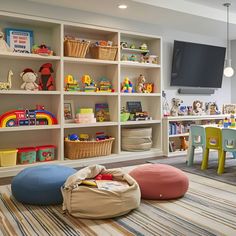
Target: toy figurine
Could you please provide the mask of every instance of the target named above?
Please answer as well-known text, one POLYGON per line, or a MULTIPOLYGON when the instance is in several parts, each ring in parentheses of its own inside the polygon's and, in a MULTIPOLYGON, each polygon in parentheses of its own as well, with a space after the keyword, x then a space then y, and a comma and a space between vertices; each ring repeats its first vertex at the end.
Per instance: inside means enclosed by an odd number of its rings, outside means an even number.
POLYGON ((140 49, 143 50, 148 50, 147 44, 146 43, 142 43, 140 46, 140 49))
POLYGON ((68 74, 65 78, 65 82, 66 86, 65 87, 65 91, 69 91, 74 92, 72 91, 76 92, 80 90, 79 87, 78 81, 75 79, 74 79, 72 75, 68 74))
POLYGON ((121 49, 122 48, 128 48, 128 43, 126 42, 120 42, 121 49))
POLYGON ((140 77, 139 75, 136 88, 136 92, 140 93, 144 93, 144 84, 146 80, 144 76, 145 75, 140 74, 140 77))
POLYGON ((41 55, 44 56, 51 56, 53 55, 53 51, 48 48, 50 47, 48 47, 44 44, 39 45, 41 46, 35 45, 33 45, 32 49, 32 53, 35 54, 41 55))
POLYGON ((97 86, 94 81, 89 75, 83 75, 81 79, 81 80, 84 85, 84 91, 87 92, 93 92, 97 91, 97 86))
POLYGON ((127 76, 126 78, 125 76, 124 82, 123 80, 121 92, 128 93, 133 93, 134 91, 132 83, 127 76))
POLYGON ((170 115, 170 110, 169 105, 167 101, 166 94, 163 90, 162 93, 163 101, 162 99, 163 103, 162 106, 163 110, 163 114, 165 118, 166 117, 170 115))
POLYGON ((144 93, 153 93, 154 89, 154 84, 152 83, 144 83, 144 93))
POLYGON ((183 136, 179 137, 180 139, 180 152, 181 150, 186 151, 184 150, 188 149, 188 145, 185 137, 183 136))
POLYGON ((197 100, 193 102, 193 114, 196 115, 202 115, 204 111, 203 108, 203 102, 202 102, 198 100, 197 100))
POLYGON ((135 49, 136 48, 135 44, 131 44, 130 47, 130 49, 135 49))
POLYGON ((13 75, 13 74, 12 70, 9 70, 8 75, 7 82, 0 82, 0 90, 9 90, 12 86, 12 81, 11 83, 13 75))
POLYGON ((132 55, 128 57, 128 61, 137 62, 137 56, 133 54, 132 55))
POLYGON ((21 88, 26 90, 29 91, 38 91, 38 87, 40 87, 35 82, 38 76, 32 69, 28 68, 27 68, 25 69, 24 69, 22 73, 20 75, 21 79, 25 82, 21 85, 21 88))
POLYGON ((52 68, 52 64, 50 63, 45 63, 40 67, 39 71, 41 74, 41 76, 39 80, 39 90, 50 91, 55 90, 54 83, 54 79, 52 75, 53 71, 54 72, 52 68))
POLYGON ((4 39, 4 33, 0 31, 0 52, 13 52, 13 49, 9 47, 5 40, 4 39))
POLYGON ((171 102, 172 100, 172 106, 170 112, 172 117, 173 116, 178 116, 180 114, 179 107, 183 101, 180 99, 176 98, 172 98, 171 102))

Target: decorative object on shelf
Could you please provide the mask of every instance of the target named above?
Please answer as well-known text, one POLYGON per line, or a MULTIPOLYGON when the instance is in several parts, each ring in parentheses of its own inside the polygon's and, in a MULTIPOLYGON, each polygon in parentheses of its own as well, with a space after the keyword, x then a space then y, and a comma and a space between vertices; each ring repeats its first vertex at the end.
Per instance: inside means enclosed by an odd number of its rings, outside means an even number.
POLYGON ((128 93, 133 93, 135 92, 133 86, 132 82, 130 81, 128 77, 125 77, 123 82, 122 83, 121 88, 122 86, 121 92, 128 93))
POLYGON ((27 53, 31 53, 32 49, 33 41, 33 31, 29 30, 23 30, 17 29, 7 28, 5 29, 6 33, 6 41, 10 48, 13 48, 14 52, 27 53))
POLYGON ((79 140, 82 141, 89 141, 90 139, 89 134, 88 134, 82 133, 84 134, 79 134, 79 140))
MULTIPOLYGON (((14 110, 4 113, 0 116, 0 127, 6 127, 25 126, 44 125, 53 125, 58 123, 58 122, 55 116, 50 112, 46 110, 42 109, 43 110, 31 109, 27 109, 25 110, 14 110)), ((43 106, 40 107, 44 108, 43 106)))
POLYGON ((121 61, 128 61, 128 55, 124 54, 122 54, 121 59, 121 61))
POLYGON ((112 137, 104 134, 106 133, 104 132, 98 132, 95 134, 96 140, 97 141, 108 139, 112 137))
POLYGON ((148 47, 146 43, 142 43, 140 46, 140 49, 143 50, 148 50, 148 47))
POLYGON ((154 89, 154 83, 144 83, 144 93, 153 93, 154 89))
POLYGON ((53 79, 52 73, 55 71, 52 68, 52 64, 50 63, 45 63, 40 67, 39 71, 41 74, 41 75, 39 79, 39 90, 50 91, 51 91, 55 90, 54 81, 54 77, 53 79))
POLYGON ((130 49, 136 49, 136 48, 135 44, 131 44, 130 47, 130 49))
POLYGON ((83 75, 81 79, 81 80, 84 85, 84 91, 87 92, 96 92, 97 90, 97 86, 94 81, 89 75, 83 75))
POLYGON ((74 105, 73 100, 64 100, 64 118, 66 122, 74 122, 75 113, 74 112, 74 105))
POLYGON ((236 114, 236 104, 223 104, 222 113, 225 114, 236 114))
POLYGON ((18 149, 14 148, 10 149, 0 149, 0 166, 2 167, 15 166, 17 162, 17 155, 18 149))
POLYGON ((188 111, 187 106, 183 105, 180 105, 179 107, 179 111, 178 115, 180 116, 184 116, 188 114, 188 111))
POLYGON ((191 106, 187 106, 187 115, 193 115, 193 107, 191 106))
POLYGON ((85 124, 90 123, 96 123, 96 119, 93 111, 93 108, 80 108, 78 112, 76 113, 76 117, 75 122, 77 123, 81 123, 85 124))
POLYGON ((127 107, 128 112, 130 112, 130 115, 129 119, 133 121, 139 121, 148 120, 152 120, 152 117, 149 117, 148 112, 144 111, 142 111, 142 106, 140 101, 127 101, 126 105, 127 107))
POLYGON ((32 53, 35 54, 41 55, 44 56, 53 56, 53 52, 49 47, 44 44, 38 45, 34 44, 36 45, 33 45, 32 49, 32 53))
POLYGON ((73 141, 78 141, 79 139, 78 135, 76 134, 70 134, 72 135, 68 135, 68 140, 73 141))
POLYGON ((128 43, 126 42, 120 42, 121 49, 124 48, 128 48, 128 43))
POLYGON ((227 46, 226 57, 224 71, 224 75, 227 77, 232 77, 234 74, 234 70, 231 65, 231 43, 229 37, 229 8, 231 5, 231 3, 224 3, 223 6, 227 7, 227 46))
POLYGON ((0 90, 7 90, 11 89, 12 85, 12 82, 13 74, 12 70, 9 70, 8 75, 7 82, 0 82, 0 90))
POLYGON ((193 103, 193 115, 203 115, 204 111, 203 106, 203 102, 199 101, 200 100, 195 100, 193 103))
POLYGON ((21 79, 25 82, 21 85, 21 89, 24 89, 28 91, 38 91, 38 87, 39 87, 37 83, 34 81, 36 81, 38 76, 37 73, 35 73, 31 68, 27 68, 23 70, 23 71, 20 75, 21 79))
POLYGON ((96 59, 105 60, 109 60, 114 61, 116 58, 117 53, 118 49, 118 46, 112 46, 113 43, 110 41, 101 41, 97 42, 90 47, 90 50, 92 58, 96 59))
POLYGON ((179 109, 180 105, 184 102, 180 99, 178 98, 172 98, 171 103, 172 101, 172 106, 170 112, 171 116, 178 116, 180 114, 179 109))
POLYGON ((126 107, 122 107, 120 115, 120 118, 121 122, 125 122, 129 120, 130 114, 125 108, 126 107))
POLYGON ((13 52, 13 49, 9 47, 9 46, 4 39, 4 33, 0 31, 0 52, 13 52))
POLYGON ((163 103, 162 101, 163 115, 165 117, 170 116, 170 110, 169 105, 167 101, 166 94, 163 90, 162 93, 163 101, 162 99, 163 103))
POLYGON ((183 136, 181 136, 179 137, 180 141, 180 151, 184 150, 182 151, 184 151, 188 149, 188 145, 185 137, 183 136))
POLYGON ((109 107, 107 103, 98 103, 100 104, 95 104, 95 112, 96 120, 97 122, 101 122, 110 121, 109 107))
POLYGON ((85 58, 86 55, 90 44, 90 41, 83 40, 76 38, 68 36, 66 36, 64 42, 64 55, 70 57, 85 58))
POLYGON ((140 93, 144 93, 144 84, 146 81, 145 76, 141 74, 140 75, 137 80, 136 92, 140 93))
POLYGON ((138 62, 137 56, 133 54, 128 57, 128 61, 134 62, 138 62))
POLYGON ((101 77, 99 80, 99 90, 96 92, 114 92, 114 89, 112 89, 112 84, 109 79, 108 79, 105 77, 101 77))
POLYGON ((208 115, 216 115, 220 114, 220 112, 218 108, 218 104, 217 106, 216 102, 206 102, 205 105, 205 113, 208 115))
POLYGON ((65 77, 65 91, 76 92, 80 91, 79 84, 77 80, 73 78, 73 76, 69 74, 65 77))
POLYGON ((158 64, 158 59, 157 61, 158 57, 157 55, 149 55, 148 60, 149 63, 154 64, 158 64))

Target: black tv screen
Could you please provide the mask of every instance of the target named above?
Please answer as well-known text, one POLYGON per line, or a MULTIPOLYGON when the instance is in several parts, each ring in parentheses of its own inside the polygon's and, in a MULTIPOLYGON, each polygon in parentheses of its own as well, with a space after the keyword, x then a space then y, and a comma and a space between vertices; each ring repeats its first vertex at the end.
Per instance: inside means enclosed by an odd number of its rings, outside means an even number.
POLYGON ((181 86, 198 87, 217 88, 221 88, 223 73, 225 57, 225 48, 223 47, 207 45, 187 42, 179 41, 174 41, 173 57, 172 62, 171 82, 170 86, 181 86))

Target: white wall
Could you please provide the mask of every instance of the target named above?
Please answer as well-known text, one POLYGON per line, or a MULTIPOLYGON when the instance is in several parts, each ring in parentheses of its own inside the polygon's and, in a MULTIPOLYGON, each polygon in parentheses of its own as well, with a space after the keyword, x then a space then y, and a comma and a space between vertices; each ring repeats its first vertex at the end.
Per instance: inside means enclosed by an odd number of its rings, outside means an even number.
POLYGON ((231 52, 232 66, 234 69, 234 75, 235 76, 231 77, 231 102, 235 104, 236 104, 236 40, 232 40, 231 43, 231 52))
MULTIPOLYGON (((0 0, 0 10, 46 17, 51 18, 69 21, 103 26, 107 27, 133 31, 153 34, 158 35, 163 37, 163 79, 164 83, 163 88, 167 93, 167 97, 169 101, 173 97, 181 97, 186 105, 191 105, 194 100, 198 99, 205 102, 208 101, 216 101, 219 106, 221 107, 223 103, 231 103, 231 79, 223 78, 222 89, 217 89, 213 95, 199 95, 195 96, 187 95, 178 95, 177 92, 178 87, 169 87, 170 81, 171 65, 172 55, 173 41, 178 40, 189 41, 220 46, 225 46, 226 44, 224 35, 220 38, 211 37, 204 35, 194 34, 167 28, 164 26, 143 23, 141 22, 112 17, 81 11, 70 9, 66 9, 58 7, 54 7, 47 5, 39 4, 31 2, 15 0, 0 0)), ((192 26, 197 28, 197 25, 192 26)))

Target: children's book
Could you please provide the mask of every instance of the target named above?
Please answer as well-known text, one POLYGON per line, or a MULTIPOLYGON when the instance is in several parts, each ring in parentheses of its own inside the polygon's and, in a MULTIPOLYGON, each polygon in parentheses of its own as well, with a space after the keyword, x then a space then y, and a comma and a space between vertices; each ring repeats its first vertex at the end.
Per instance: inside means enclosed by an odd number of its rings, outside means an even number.
POLYGON ((96 121, 99 122, 110 121, 109 107, 107 103, 98 103, 100 104, 95 104, 95 111, 96 121))
POLYGON ((123 190, 129 187, 128 183, 124 181, 105 180, 96 180, 97 187, 98 189, 114 191, 118 191, 123 190))

